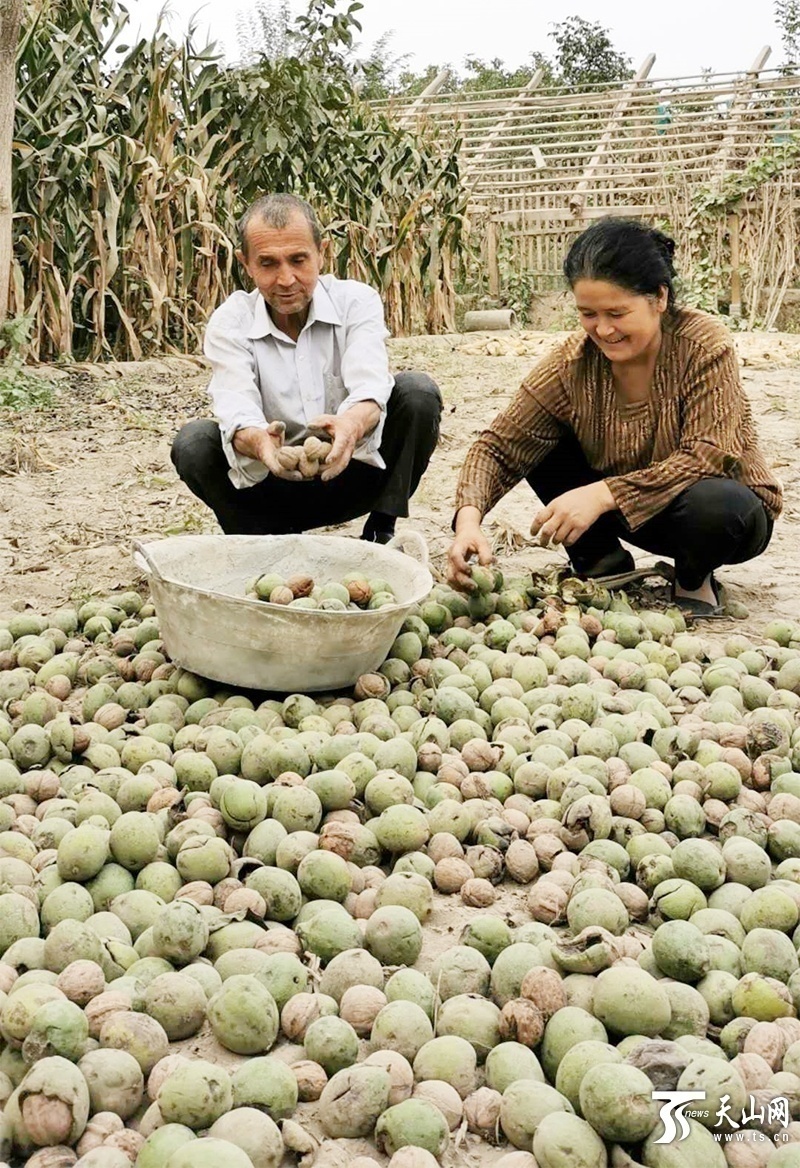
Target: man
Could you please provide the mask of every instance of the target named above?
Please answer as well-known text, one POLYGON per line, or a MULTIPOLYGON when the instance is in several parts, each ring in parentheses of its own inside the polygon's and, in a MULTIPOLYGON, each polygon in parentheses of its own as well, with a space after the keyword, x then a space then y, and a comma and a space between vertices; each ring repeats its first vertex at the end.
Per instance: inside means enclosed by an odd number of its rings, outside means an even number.
POLYGON ((170 454, 178 473, 193 493, 212 508, 225 534, 276 534, 341 523, 369 513, 361 538, 385 544, 393 537, 396 518, 408 516, 408 504, 436 446, 442 403, 438 389, 430 377, 417 373, 390 374, 382 306, 378 294, 365 284, 321 274, 324 250, 319 224, 311 205, 289 194, 260 197, 245 213, 239 225, 241 249, 235 253, 255 285, 253 292, 236 291, 210 316, 203 348, 213 370, 209 388, 216 420, 192 420, 177 434, 170 454), (332 446, 316 478, 304 481, 297 469, 288 469, 277 455, 283 443, 297 445, 312 433, 329 438, 332 446))

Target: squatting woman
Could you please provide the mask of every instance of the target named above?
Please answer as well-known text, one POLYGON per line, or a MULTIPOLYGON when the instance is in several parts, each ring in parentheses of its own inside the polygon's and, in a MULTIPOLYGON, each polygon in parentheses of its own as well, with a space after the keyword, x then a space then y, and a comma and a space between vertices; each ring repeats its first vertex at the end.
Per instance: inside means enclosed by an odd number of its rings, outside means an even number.
POLYGON ((719 319, 700 311, 675 306, 673 240, 640 222, 608 218, 597 221, 571 246, 563 267, 583 326, 534 368, 509 406, 498 415, 469 451, 458 484, 454 538, 449 557, 450 579, 456 586, 469 587, 468 561, 473 555, 487 564, 492 554, 480 527, 483 517, 524 477, 543 505, 533 518, 532 531, 543 541, 564 544, 577 574, 601 580, 633 570, 634 562, 619 540, 675 561, 674 597, 681 607, 703 617, 718 613, 721 593, 713 572, 722 564, 740 563, 764 552, 782 504, 782 490, 760 450, 747 399, 742 389, 733 340, 719 319))

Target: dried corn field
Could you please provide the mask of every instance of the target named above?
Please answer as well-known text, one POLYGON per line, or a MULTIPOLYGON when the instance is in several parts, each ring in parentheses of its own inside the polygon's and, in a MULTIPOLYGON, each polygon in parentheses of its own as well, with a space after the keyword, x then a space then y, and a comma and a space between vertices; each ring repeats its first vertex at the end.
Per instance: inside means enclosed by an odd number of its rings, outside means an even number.
POLYGON ((396 334, 453 328, 458 250, 466 199, 454 147, 426 130, 407 131, 360 101, 349 83, 333 18, 306 19, 309 49, 301 56, 237 69, 223 68, 212 47, 199 48, 190 35, 176 44, 160 29, 150 38, 126 45, 127 14, 116 0, 29 0, 17 57, 17 110, 14 147, 14 253, 9 315, 31 318, 31 359, 132 359, 163 352, 193 352, 199 348, 207 315, 238 285, 236 219, 253 199, 270 190, 290 190, 308 197, 317 207, 331 237, 330 266, 338 275, 366 280, 382 292, 389 325, 396 334))
POLYGON ((800 78, 764 68, 770 51, 764 48, 746 72, 661 80, 651 79, 655 57, 647 57, 633 79, 621 87, 605 85, 583 92, 546 88, 537 74, 524 89, 496 91, 468 100, 431 92, 412 106, 397 103, 389 107, 395 117, 420 120, 444 135, 458 133, 463 141, 459 161, 470 192, 470 217, 475 240, 480 240, 488 294, 502 297, 522 278, 534 294, 560 287, 560 264, 570 243, 594 218, 605 215, 639 216, 670 231, 678 240, 687 301, 708 309, 726 308, 750 327, 772 327, 800 274, 797 265, 800 99, 800 78))

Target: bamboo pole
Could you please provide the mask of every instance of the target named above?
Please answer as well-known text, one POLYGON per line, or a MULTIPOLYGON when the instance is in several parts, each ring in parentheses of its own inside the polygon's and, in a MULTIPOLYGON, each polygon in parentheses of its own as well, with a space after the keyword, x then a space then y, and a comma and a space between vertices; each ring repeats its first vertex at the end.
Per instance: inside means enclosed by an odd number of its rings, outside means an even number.
POLYGON ((648 77, 657 57, 651 53, 643 62, 632 81, 625 86, 612 112, 606 127, 588 164, 569 201, 570 208, 577 219, 581 217, 586 196, 593 174, 611 142, 616 131, 636 91, 648 77))
POLYGON ((496 299, 499 295, 500 289, 500 276, 498 255, 499 241, 499 223, 492 215, 488 221, 486 231, 486 253, 489 289, 490 296, 496 299))
POLYGON ((729 313, 732 319, 740 319, 742 314, 742 286, 740 266, 740 218, 738 213, 732 213, 728 218, 728 225, 730 244, 730 261, 731 275, 730 304, 729 313))
POLYGON ((494 143, 502 136, 513 120, 516 113, 524 103, 522 99, 540 86, 545 74, 544 69, 540 67, 529 80, 509 107, 505 116, 495 126, 478 148, 474 155, 468 161, 466 169, 467 176, 477 167, 491 149, 494 143))
POLYGON ((404 109, 400 114, 398 121, 401 126, 408 126, 419 116, 428 99, 435 95, 447 81, 450 76, 450 68, 444 67, 409 106, 404 109))
POLYGON ((727 171, 730 157, 735 144, 741 121, 748 102, 752 97, 755 85, 771 53, 771 47, 765 44, 760 51, 739 86, 728 113, 726 132, 715 159, 715 168, 721 180, 727 171))

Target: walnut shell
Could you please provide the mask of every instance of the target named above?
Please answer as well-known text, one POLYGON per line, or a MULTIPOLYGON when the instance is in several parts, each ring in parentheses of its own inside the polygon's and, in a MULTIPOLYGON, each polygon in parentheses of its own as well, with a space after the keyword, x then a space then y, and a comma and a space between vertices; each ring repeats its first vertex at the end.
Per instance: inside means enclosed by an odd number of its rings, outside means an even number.
POLYGON ((387 1050, 381 1050, 370 1054, 364 1061, 364 1065, 373 1065, 382 1067, 389 1073, 391 1085, 388 1103, 391 1107, 403 1101, 411 1096, 414 1086, 414 1073, 411 1065, 405 1057, 395 1051, 387 1050))
POLYGON ((130 1129, 126 1129, 113 1134, 105 1140, 103 1146, 116 1149, 125 1153, 133 1165, 145 1141, 144 1137, 139 1133, 130 1129))
POLYGON ((182 887, 176 895, 176 899, 186 899, 191 901, 200 907, 211 906, 214 901, 214 890, 210 883, 203 881, 194 881, 188 883, 182 887))
POLYGON ((553 881, 549 880, 540 880, 531 890, 527 899, 527 906, 532 918, 536 921, 551 925, 565 917, 568 898, 568 894, 553 881))
POLYGON ((460 1096, 454 1087, 445 1081, 433 1080, 427 1080, 416 1085, 413 1091, 413 1097, 425 1099, 434 1104, 444 1116, 451 1131, 455 1130, 461 1123, 463 1118, 463 1104, 460 1096))
POLYGON ((380 700, 384 700, 389 694, 391 690, 391 684, 385 676, 379 673, 368 673, 360 676, 357 680, 354 687, 354 695, 359 701, 372 698, 380 700))
POLYGON ((97 1112, 89 1121, 77 1145, 77 1150, 80 1156, 86 1155, 90 1151, 103 1145, 107 1138, 115 1134, 124 1131, 124 1124, 122 1120, 117 1114, 110 1112, 97 1112))
POLYGON ((162 787, 155 791, 148 801, 146 807, 147 812, 154 814, 162 810, 169 809, 177 806, 182 802, 183 796, 177 789, 168 787, 162 787))
POLYGON ((485 772, 495 769, 502 753, 501 748, 481 739, 471 739, 461 749, 461 757, 469 772, 485 772))
POLYGON ((275 587, 270 593, 269 598, 269 603, 280 605, 287 605, 291 603, 294 597, 291 589, 284 585, 275 587))
POLYGON ((474 877, 465 882, 461 888, 461 898, 464 904, 471 907, 484 908, 490 906, 496 901, 498 894, 496 889, 488 879, 474 877))
POLYGON ((532 841, 540 867, 545 870, 549 870, 556 856, 565 851, 565 845, 559 837, 548 832, 535 836, 532 841))
POLYGON ((307 598, 313 590, 314 586, 314 580, 309 576, 305 574, 297 574, 290 577, 286 580, 286 585, 292 592, 294 599, 307 598))
POLYGON ((525 998, 519 998, 506 1003, 502 1009, 499 1024, 500 1035, 505 1040, 516 1041, 532 1048, 540 1042, 544 1032, 545 1021, 541 1012, 533 1002, 525 998))
POLYGON ((94 715, 93 721, 110 731, 118 728, 126 722, 128 714, 128 710, 114 702, 108 702, 99 708, 94 715))
MULTIPOLYGON (((506 820, 514 830, 524 837, 530 824, 530 819, 525 813, 517 809, 506 806, 503 812, 502 818, 506 820)), ((523 842, 526 842, 523 837, 523 842)))
POLYGON ((525 839, 518 839, 512 841, 507 850, 505 856, 506 871, 513 880, 519 883, 529 883, 539 874, 539 864, 535 849, 531 843, 525 839))
POLYGON ((256 941, 254 948, 262 952, 269 954, 281 952, 290 953, 299 957, 302 952, 302 946, 296 934, 285 926, 273 925, 256 941))
POLYGON ((245 910, 263 919, 266 915, 267 907, 264 897, 254 889, 244 887, 233 890, 225 899, 224 912, 229 913, 245 910))
POLYGON ((30 771, 25 775, 26 793, 38 803, 58 797, 61 787, 60 777, 50 770, 30 771))
POLYGON ((56 986, 69 1000, 87 1010, 89 1004, 105 991, 106 983, 102 968, 95 962, 88 960, 78 960, 70 963, 57 977, 56 986))
POLYGON ((301 451, 300 457, 298 461, 297 468, 304 479, 311 479, 318 476, 320 469, 320 465, 318 460, 309 458, 304 451, 301 451))
POLYGON ((428 773, 435 774, 442 764, 442 760, 443 754, 440 746, 434 742, 425 742, 419 748, 417 754, 417 766, 418 770, 428 773))
POLYGON ((289 471, 294 471, 298 469, 298 465, 302 454, 302 448, 288 445, 284 445, 279 448, 276 453, 276 457, 278 462, 283 469, 289 471))
POLYGON ((26 1168, 69 1168, 77 1162, 77 1154, 70 1147, 63 1146, 58 1146, 43 1148, 39 1150, 26 1160, 26 1168))
POLYGON ((357 895, 353 907, 353 918, 360 920, 367 920, 374 913, 378 906, 378 890, 373 888, 365 888, 362 892, 357 895))
POLYGON ((307 458, 311 460, 320 461, 323 456, 322 452, 326 445, 330 453, 330 444, 313 435, 306 438, 303 444, 302 449, 307 458))
POLYGON ((613 891, 622 902, 633 920, 640 921, 646 921, 649 913, 649 900, 647 894, 639 887, 626 881, 614 886, 613 891))
POLYGON ((609 806, 614 815, 637 820, 641 818, 647 806, 645 795, 640 789, 629 783, 624 783, 614 788, 609 797, 609 806))
POLYGON ((556 971, 546 966, 534 966, 525 976, 521 984, 520 997, 529 1000, 538 1008, 546 1023, 557 1011, 569 1004, 562 979, 556 971))
POLYGON ((363 579, 359 580, 351 581, 346 585, 350 598, 351 602, 363 607, 367 605, 372 597, 372 588, 367 580, 363 579))
POLYGON ((90 1037, 98 1039, 103 1025, 108 1019, 118 1013, 131 1011, 132 1007, 131 999, 128 994, 120 991, 104 991, 91 999, 85 1008, 84 1013, 88 1024, 90 1037))
POLYGON ((293 995, 285 1004, 281 1013, 281 1028, 285 1036, 292 1042, 303 1042, 308 1025, 321 1016, 320 1001, 316 994, 304 992, 293 995))
MULTIPOLYGON (((786 1037, 782 1030, 773 1023, 767 1022, 757 1022, 746 1035, 742 1054, 757 1054, 771 1067, 772 1071, 780 1071, 786 1049, 786 1037)), ((765 1084, 753 1084, 758 1087, 765 1086, 765 1084)))
POLYGON ((339 1016, 350 1024, 361 1038, 370 1035, 375 1019, 380 1011, 387 1003, 386 995, 376 987, 364 985, 357 985, 348 988, 342 996, 339 1009, 339 1016))
POLYGON ((759 1054, 741 1052, 731 1062, 731 1066, 735 1068, 744 1083, 746 1090, 751 1091, 766 1087, 769 1083, 773 1073, 773 1067, 759 1054))
MULTIPOLYGON (((407 1145, 398 1149, 390 1159, 388 1168, 438 1168, 438 1162, 432 1153, 423 1148, 411 1145, 407 1145)), ((377 1162, 367 1157, 359 1157, 359 1168, 378 1168, 377 1162)), ((355 1160, 352 1167, 355 1168, 355 1160)))
POLYGON ((304 1060, 294 1064, 291 1068, 297 1080, 298 1086, 298 1097, 301 1102, 310 1102, 318 1100, 329 1079, 321 1065, 309 1060, 304 1060))
POLYGON ((27 1134, 34 1143, 40 1146, 49 1146, 61 1144, 69 1138, 73 1124, 73 1111, 68 1103, 56 1098, 50 1098, 44 1095, 29 1095, 23 1101, 20 1109, 24 1126, 27 1134))
POLYGON ((436 863, 434 871, 434 882, 438 890, 447 894, 458 893, 467 882, 473 879, 473 873, 471 868, 465 860, 454 857, 448 857, 436 863))
POLYGON ((464 849, 460 842, 452 834, 445 832, 438 832, 431 837, 426 847, 426 852, 436 866, 442 861, 456 858, 461 859, 464 855, 464 849))
POLYGON ((502 1094, 487 1087, 483 1087, 467 1096, 464 1102, 464 1115, 469 1131, 473 1132, 489 1142, 495 1143, 499 1142, 500 1136, 499 1124, 502 1101, 502 1094))

